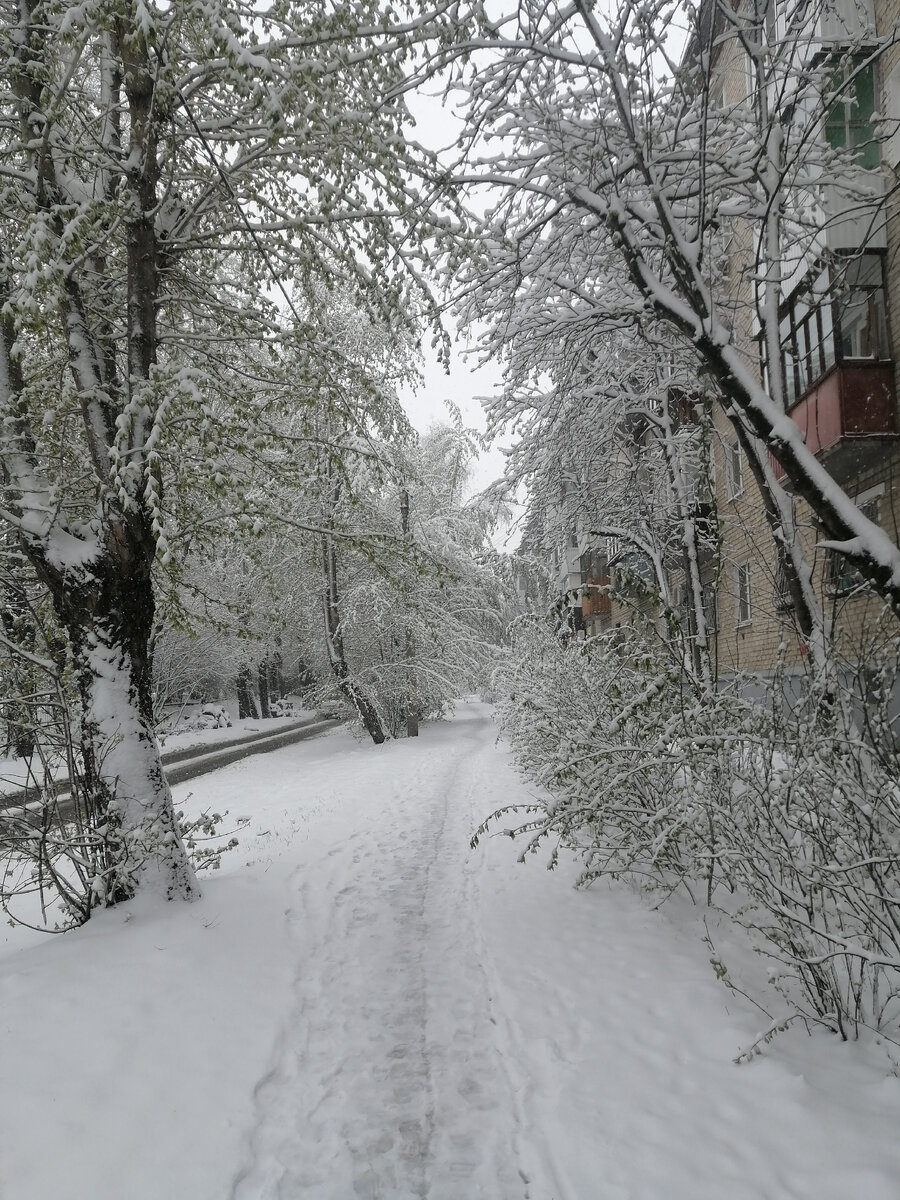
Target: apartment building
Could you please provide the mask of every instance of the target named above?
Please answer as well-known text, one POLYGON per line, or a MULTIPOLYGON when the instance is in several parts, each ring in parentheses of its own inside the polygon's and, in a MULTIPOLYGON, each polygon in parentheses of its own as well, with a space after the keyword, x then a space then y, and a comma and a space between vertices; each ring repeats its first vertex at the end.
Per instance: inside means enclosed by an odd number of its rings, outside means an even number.
MULTIPOLYGON (((900 0, 826 0, 796 48, 798 74, 810 63, 826 79, 831 68, 851 80, 844 101, 822 108, 815 130, 826 163, 829 149, 854 152, 849 166, 845 153, 840 171, 822 177, 812 235, 782 244, 781 361, 789 414, 835 480, 895 539, 900 535, 900 443, 897 407, 900 335, 900 0)), ((759 490, 732 424, 718 405, 712 405, 712 497, 696 496, 698 519, 705 520, 707 500, 714 501, 720 539, 718 553, 701 556, 705 616, 718 673, 770 670, 779 656, 801 669, 806 649, 792 619, 791 602, 759 490)), ((890 623, 882 604, 840 555, 820 548, 822 534, 809 507, 798 496, 794 513, 824 612, 833 619, 836 642, 852 659, 865 656, 868 642, 890 623)), ((754 316, 757 280, 754 247, 760 230, 737 218, 723 230, 720 262, 722 303, 729 305, 732 335, 750 367, 764 375, 767 369, 754 316)), ((711 0, 701 33, 712 47, 711 107, 724 109, 748 103, 756 83, 740 38, 729 35, 728 25, 711 0)), ((591 583, 634 563, 634 554, 613 539, 594 546, 580 545, 583 595, 587 597, 588 633, 629 618, 627 607, 613 605, 594 618, 591 583)), ((791 11, 785 0, 776 0, 765 16, 770 38, 784 38, 791 11)), ((684 592, 684 572, 677 556, 667 564, 669 594, 677 601, 684 592)), ((683 624, 688 637, 692 634, 690 612, 685 606, 683 624)), ((778 97, 790 122, 791 97, 778 97)), ((770 460, 776 476, 791 490, 774 458, 770 460)))
MULTIPOLYGON (((894 538, 900 528, 900 450, 896 410, 900 304, 900 209, 895 196, 900 140, 890 115, 900 110, 900 69, 896 44, 859 73, 845 102, 829 108, 821 129, 821 139, 833 148, 857 147, 850 179, 822 187, 820 235, 796 254, 789 244, 784 252, 785 300, 780 318, 781 360, 791 419, 805 432, 806 442, 848 494, 894 538)), ((791 621, 791 603, 759 492, 730 421, 719 411, 714 418, 716 499, 722 540, 716 571, 717 601, 715 649, 720 672, 739 668, 765 672, 779 653, 798 666, 806 650, 791 621)), ((863 655, 883 615, 881 603, 840 555, 819 549, 820 531, 807 505, 798 497, 794 509, 823 609, 833 620, 836 641, 851 658, 863 655)), ((896 34, 900 5, 897 0, 835 1, 822 9, 807 54, 819 65, 831 55, 845 72, 848 44, 864 54, 896 34)), ((741 54, 725 40, 718 69, 724 103, 738 103, 748 84, 741 54)), ((733 230, 734 286, 749 291, 751 228, 733 230)), ((751 356, 755 349, 750 304, 736 305, 746 322, 735 330, 751 356)), ((771 459, 776 478, 784 482, 784 471, 771 459)))

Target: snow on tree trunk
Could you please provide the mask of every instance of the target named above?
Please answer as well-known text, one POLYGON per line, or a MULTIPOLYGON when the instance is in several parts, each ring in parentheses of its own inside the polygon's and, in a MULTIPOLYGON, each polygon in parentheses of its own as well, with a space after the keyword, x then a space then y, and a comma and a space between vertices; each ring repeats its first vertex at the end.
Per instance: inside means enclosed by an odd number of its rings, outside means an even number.
POLYGON ((199 890, 177 827, 171 793, 165 778, 153 721, 151 644, 155 607, 150 571, 154 543, 143 521, 111 521, 106 534, 107 551, 100 550, 94 563, 60 572, 36 556, 35 566, 49 588, 58 617, 69 635, 82 708, 80 742, 86 785, 100 812, 104 840, 103 869, 94 882, 96 900, 110 904, 132 895, 138 886, 148 885, 167 898, 192 898, 199 890))
POLYGON ((95 881, 95 893, 99 902, 112 903, 130 897, 138 886, 156 891, 167 899, 191 899, 200 891, 178 830, 170 789, 167 783, 153 726, 140 700, 139 672, 124 646, 105 643, 93 632, 77 657, 84 711, 81 735, 82 752, 97 795, 105 808, 106 873, 95 881))

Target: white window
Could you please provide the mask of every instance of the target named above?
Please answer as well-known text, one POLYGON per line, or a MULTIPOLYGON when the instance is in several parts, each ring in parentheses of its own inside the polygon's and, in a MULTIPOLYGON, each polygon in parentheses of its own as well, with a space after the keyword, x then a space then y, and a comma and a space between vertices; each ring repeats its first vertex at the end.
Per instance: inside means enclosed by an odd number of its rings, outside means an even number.
POLYGON ((883 131, 887 138, 882 147, 882 154, 885 161, 890 167, 897 168, 900 163, 900 61, 898 61, 891 70, 884 84, 884 114, 883 131))
POLYGON ((743 456, 740 444, 736 439, 725 445, 725 458, 726 486, 728 499, 734 499, 744 491, 743 470, 743 456))
POLYGON ((745 52, 744 55, 744 91, 745 100, 752 106, 755 100, 757 88, 757 71, 756 62, 753 56, 745 52))
POLYGON ((735 569, 736 603, 736 620, 738 626, 749 624, 752 618, 751 597, 750 567, 748 563, 737 565, 735 569))

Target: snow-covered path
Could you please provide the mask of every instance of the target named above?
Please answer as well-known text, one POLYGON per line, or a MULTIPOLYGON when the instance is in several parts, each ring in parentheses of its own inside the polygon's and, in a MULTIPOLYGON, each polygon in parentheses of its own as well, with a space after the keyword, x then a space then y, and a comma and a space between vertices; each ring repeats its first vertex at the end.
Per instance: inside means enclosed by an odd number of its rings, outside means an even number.
MULTIPOLYGON (((10 930, 0 945, 0 1200, 407 1200, 847 1200, 898 1200, 900 1189, 900 1080, 874 1048, 786 1033, 760 1058, 740 1068, 731 1060, 766 1021, 716 983, 696 931, 698 913, 677 901, 658 912, 622 885, 573 891, 574 866, 564 861, 555 873, 516 863, 517 846, 499 836, 470 851, 468 837, 487 811, 528 796, 496 738, 484 705, 467 704, 450 723, 424 727, 420 739, 377 747, 355 743, 344 731, 242 763, 193 783, 192 807, 214 806, 252 817, 250 831, 197 905, 139 905, 105 914, 78 933, 31 947, 10 930)), ((734 971, 753 970, 752 957, 726 944, 734 971)))
POLYGON ((403 775, 389 757, 374 765, 368 794, 358 795, 355 826, 332 845, 318 845, 314 861, 303 861, 292 877, 291 925, 296 967, 291 1010, 274 1050, 271 1066, 257 1092, 257 1112, 244 1166, 232 1194, 238 1200, 266 1197, 458 1197, 526 1195, 518 1170, 513 1092, 496 1040, 490 984, 483 965, 477 925, 476 871, 462 869, 491 733, 482 721, 457 724, 454 738, 437 749, 428 737, 406 747, 403 775), (381 804, 370 803, 373 795, 388 799, 389 821, 381 804))

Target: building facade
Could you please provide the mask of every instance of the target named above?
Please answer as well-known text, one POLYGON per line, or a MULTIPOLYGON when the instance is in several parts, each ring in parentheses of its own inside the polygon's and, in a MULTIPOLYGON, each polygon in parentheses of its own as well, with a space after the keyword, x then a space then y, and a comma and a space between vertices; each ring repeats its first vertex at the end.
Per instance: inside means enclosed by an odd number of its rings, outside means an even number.
MULTIPOLYGON (((895 540, 900 536, 900 441, 897 415, 900 303, 900 0, 827 0, 799 51, 799 72, 807 61, 827 80, 831 70, 844 89, 841 101, 823 104, 816 130, 823 163, 831 150, 840 152, 840 168, 822 178, 812 235, 783 244, 781 307, 779 314, 780 362, 789 414, 838 485, 895 540)), ((807 649, 794 621, 791 600, 761 494, 731 421, 715 403, 711 408, 711 498, 718 530, 718 551, 701 559, 705 618, 716 672, 769 672, 778 658, 801 670, 807 649)), ((797 496, 793 509, 818 596, 841 652, 853 661, 863 661, 874 639, 896 630, 881 601, 839 554, 820 547, 823 536, 808 505, 797 496)), ((764 378, 768 369, 755 319, 759 228, 737 218, 721 231, 721 301, 729 306, 732 334, 747 363, 764 378)), ((756 83, 740 38, 716 33, 712 26, 711 104, 726 109, 752 102, 756 83)), ((595 612, 594 583, 615 575, 630 555, 613 539, 579 547, 588 634, 630 619, 628 605, 613 604, 595 612)), ((765 16, 769 38, 782 38, 790 13, 777 4, 765 16)), ((685 578, 680 562, 669 563, 668 588, 676 607, 684 594, 685 578)), ((776 478, 791 490, 777 461, 770 460, 776 478)), ((692 636, 690 612, 684 607, 683 628, 692 636)), ((788 121, 791 117, 791 97, 780 96, 788 121)), ((707 20, 715 24, 717 7, 712 3, 707 20)))

